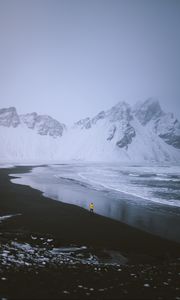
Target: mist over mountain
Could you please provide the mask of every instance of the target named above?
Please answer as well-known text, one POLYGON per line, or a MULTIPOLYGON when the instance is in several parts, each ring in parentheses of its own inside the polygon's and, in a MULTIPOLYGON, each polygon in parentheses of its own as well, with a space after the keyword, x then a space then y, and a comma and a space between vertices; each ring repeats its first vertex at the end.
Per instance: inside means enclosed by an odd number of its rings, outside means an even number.
POLYGON ((92 118, 87 117, 78 121, 69 127, 47 115, 39 115, 35 112, 22 115, 18 115, 15 107, 5 108, 0 109, 0 137, 1 141, 0 154, 0 158, 1 162, 8 161, 16 161, 20 162, 29 161, 51 161, 74 160, 92 161, 147 162, 151 162, 180 161, 180 122, 176 119, 172 113, 164 113, 157 99, 150 98, 145 101, 137 104, 133 107, 125 102, 120 102, 108 110, 100 112, 92 118))

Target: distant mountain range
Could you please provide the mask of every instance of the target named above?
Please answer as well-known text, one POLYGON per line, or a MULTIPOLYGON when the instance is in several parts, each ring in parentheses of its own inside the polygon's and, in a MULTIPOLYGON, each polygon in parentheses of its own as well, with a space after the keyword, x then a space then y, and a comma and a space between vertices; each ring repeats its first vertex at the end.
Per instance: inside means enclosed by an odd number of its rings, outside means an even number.
POLYGON ((158 100, 150 98, 145 101, 137 104, 133 107, 124 102, 120 102, 116 105, 106 111, 102 111, 92 118, 87 117, 75 123, 72 127, 68 127, 64 124, 47 115, 39 115, 35 112, 22 115, 18 115, 15 107, 5 108, 0 109, 0 138, 1 142, 0 151, 0 162, 10 161, 17 162, 31 162, 72 160, 118 162, 156 162, 175 161, 180 162, 180 122, 176 119, 172 113, 164 113, 161 108, 158 100))

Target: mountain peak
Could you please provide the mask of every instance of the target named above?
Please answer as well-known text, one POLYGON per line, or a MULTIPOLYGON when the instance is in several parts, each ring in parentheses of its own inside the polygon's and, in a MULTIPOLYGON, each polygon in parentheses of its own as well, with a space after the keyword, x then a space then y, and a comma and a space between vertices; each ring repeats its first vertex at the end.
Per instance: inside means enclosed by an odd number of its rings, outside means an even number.
POLYGON ((120 101, 116 103, 110 110, 116 110, 114 109, 118 110, 121 109, 119 110, 125 109, 129 107, 129 104, 124 101, 120 101))
POLYGON ((130 105, 123 101, 121 102, 119 102, 109 110, 106 112, 106 116, 109 117, 110 121, 112 122, 119 121, 123 119, 126 119, 128 121, 132 120, 133 116, 131 114, 131 110, 130 105))
POLYGON ((153 119, 155 119, 163 115, 163 112, 159 103, 158 99, 154 98, 155 97, 151 97, 149 98, 143 102, 140 102, 135 105, 134 110, 135 115, 142 125, 146 125, 147 123, 153 119))
POLYGON ((35 112, 22 115, 18 115, 14 107, 0 109, 0 136, 1 140, 0 155, 1 159, 28 159, 32 160, 41 159, 52 159, 56 160, 61 159, 78 159, 100 161, 174 161, 180 161, 180 124, 176 118, 171 114, 166 114, 162 111, 158 100, 154 98, 150 98, 139 104, 133 109, 124 101, 119 102, 108 110, 99 112, 94 118, 86 118, 76 122, 74 128, 68 128, 63 124, 54 119, 48 115, 39 115, 35 112), (56 140, 51 138, 58 138, 56 140))

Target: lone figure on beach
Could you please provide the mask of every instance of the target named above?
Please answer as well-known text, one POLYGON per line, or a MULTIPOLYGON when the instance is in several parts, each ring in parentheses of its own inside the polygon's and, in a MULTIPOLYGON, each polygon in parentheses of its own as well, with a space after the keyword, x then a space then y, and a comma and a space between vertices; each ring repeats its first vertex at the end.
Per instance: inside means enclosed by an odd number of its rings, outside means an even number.
POLYGON ((92 201, 89 206, 90 210, 90 212, 94 212, 94 205, 92 201))

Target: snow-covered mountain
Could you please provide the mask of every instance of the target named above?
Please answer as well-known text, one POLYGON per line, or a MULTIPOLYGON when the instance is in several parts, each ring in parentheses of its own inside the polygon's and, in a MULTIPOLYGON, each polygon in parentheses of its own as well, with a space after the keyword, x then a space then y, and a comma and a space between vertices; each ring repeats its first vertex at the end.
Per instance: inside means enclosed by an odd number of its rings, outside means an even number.
POLYGON ((137 118, 143 126, 147 125, 152 128, 155 133, 160 137, 168 144, 180 149, 180 122, 176 119, 172 113, 169 113, 165 114, 162 110, 159 103, 156 99, 149 98, 148 100, 147 100, 143 103, 139 103, 135 106, 134 113, 137 118))
POLYGON ((38 134, 43 135, 49 135, 53 137, 55 137, 62 136, 63 132, 63 129, 64 131, 66 127, 65 125, 60 123, 54 119, 47 115, 39 115, 35 112, 23 115, 18 115, 15 107, 12 107, 8 108, 0 109, 0 126, 12 127, 16 127, 19 125, 23 126, 24 124, 27 128, 34 129, 38 134))
POLYGON ((41 135, 49 135, 55 138, 56 137, 61 137, 66 127, 65 125, 59 122, 51 117, 47 115, 38 115, 38 114, 34 112, 29 114, 24 115, 20 115, 20 119, 22 124, 25 124, 28 128, 36 130, 37 133, 41 135))
POLYGON ((1 142, 0 151, 0 158, 1 162, 6 161, 33 161, 37 162, 42 161, 83 160, 88 161, 116 161, 135 162, 152 161, 156 162, 171 161, 180 161, 180 122, 171 114, 165 114, 162 110, 159 103, 156 99, 150 98, 144 102, 136 104, 132 109, 126 102, 121 102, 106 111, 102 111, 92 118, 88 117, 77 122, 72 127, 68 127, 47 115, 39 115, 35 112, 24 115, 19 115, 14 107, 0 109, 0 138, 1 142))

